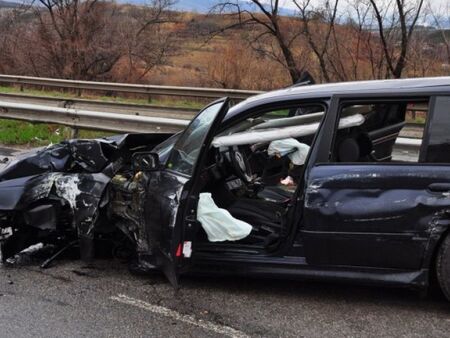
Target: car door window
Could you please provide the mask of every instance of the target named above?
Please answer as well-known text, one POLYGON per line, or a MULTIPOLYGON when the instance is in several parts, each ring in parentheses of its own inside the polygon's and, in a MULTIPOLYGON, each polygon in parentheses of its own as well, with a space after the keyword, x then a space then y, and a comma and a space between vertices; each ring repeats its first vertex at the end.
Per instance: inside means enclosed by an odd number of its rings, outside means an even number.
POLYGON ((325 134, 319 134, 318 142, 322 142, 321 155, 308 171, 304 193, 303 223, 301 231, 307 263, 313 265, 366 267, 388 269, 419 269, 423 261, 425 245, 417 238, 427 238, 428 216, 424 218, 423 202, 435 198, 428 188, 436 179, 446 182, 448 175, 440 168, 432 168, 421 164, 413 166, 411 164, 418 162, 424 127, 427 119, 428 101, 419 99, 379 99, 343 99, 336 95, 332 101, 333 109, 324 124, 325 134), (330 148, 330 130, 334 138, 330 148), (339 120, 335 124, 335 112, 339 120))
POLYGON ((206 108, 194 119, 183 133, 175 145, 167 163, 168 168, 187 175, 192 175, 192 173, 199 155, 200 151, 212 122, 213 122, 220 110, 224 102, 219 102, 214 104, 213 104, 206 108))
POLYGON ((428 143, 425 151, 424 162, 433 163, 450 163, 450 136, 449 132, 450 128, 450 114, 449 110, 450 104, 450 97, 446 96, 439 96, 435 98, 434 110, 432 118, 430 122, 430 126, 428 135, 428 143))
POLYGON ((419 154, 428 113, 428 101, 399 101, 386 103, 380 102, 357 104, 351 103, 343 104, 340 110, 339 129, 335 134, 334 145, 331 158, 332 162, 350 163, 365 162, 419 162, 419 154), (352 120, 354 125, 348 125, 352 120))

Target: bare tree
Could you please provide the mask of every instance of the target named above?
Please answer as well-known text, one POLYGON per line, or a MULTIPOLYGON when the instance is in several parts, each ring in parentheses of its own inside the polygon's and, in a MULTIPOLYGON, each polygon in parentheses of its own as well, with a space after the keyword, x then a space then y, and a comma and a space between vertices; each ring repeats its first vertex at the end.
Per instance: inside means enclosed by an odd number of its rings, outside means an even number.
POLYGON ((332 30, 333 46, 329 60, 330 66, 333 69, 334 75, 339 81, 356 80, 369 77, 370 73, 367 72, 367 55, 364 54, 368 49, 366 45, 370 40, 372 35, 368 29, 369 25, 368 20, 370 16, 369 6, 357 0, 353 0, 348 2, 346 22, 339 25, 332 30))
MULTIPOLYGON (((311 0, 292 0, 298 9, 301 22, 302 29, 301 31, 305 37, 312 51, 317 58, 323 79, 327 82, 331 82, 331 77, 328 70, 327 59, 332 33, 335 32, 335 24, 337 16, 337 11, 339 0, 330 1, 326 0, 320 9, 313 9, 311 6, 311 0), (311 26, 313 22, 314 27, 311 26)), ((336 74, 343 70, 337 70, 336 74)))
POLYGON ((427 30, 415 33, 410 43, 411 48, 408 57, 408 64, 407 71, 409 76, 418 76, 420 77, 442 75, 442 55, 444 54, 438 44, 430 41, 430 31, 427 30))
POLYGON ((173 13, 169 11, 174 2, 173 0, 153 0, 143 7, 131 7, 121 22, 121 39, 125 49, 128 68, 128 73, 127 80, 139 81, 143 78, 152 70, 156 67, 167 63, 169 57, 173 55, 177 49, 175 35, 171 30, 169 26, 177 21, 173 13))
POLYGON ((114 4, 98 0, 38 0, 38 6, 33 6, 32 9, 36 19, 35 30, 29 32, 27 47, 37 44, 37 48, 29 51, 29 62, 42 65, 33 69, 36 75, 45 74, 65 78, 89 80, 106 76, 120 59, 122 54, 122 46, 118 40, 117 31, 114 24, 117 14, 117 9, 114 4))
POLYGON ((13 8, 0 11, 0 73, 8 73, 9 69, 14 69, 16 65, 16 61, 19 53, 20 42, 20 38, 22 35, 23 28, 21 24, 21 19, 22 15, 29 7, 29 5, 21 4, 23 5, 18 5, 13 8))
POLYGON ((214 7, 214 10, 223 13, 231 13, 237 20, 237 22, 221 29, 221 31, 237 27, 246 27, 249 29, 254 29, 253 34, 249 37, 252 41, 254 48, 282 64, 287 70, 293 83, 297 83, 305 69, 305 65, 299 62, 294 53, 294 43, 299 34, 293 30, 287 30, 283 29, 282 17, 280 15, 280 0, 263 1, 259 0, 254 0, 248 1, 256 7, 254 11, 246 7, 242 7, 238 0, 233 1, 223 1, 214 7), (262 40, 263 44, 259 44, 262 40))
POLYGON ((374 0, 369 0, 373 10, 373 14, 377 23, 379 35, 384 56, 387 65, 388 77, 400 78, 406 66, 410 42, 415 28, 423 8, 424 0, 402 0, 388 1, 384 0, 380 1, 374 0))
POLYGON ((115 79, 125 81, 137 81, 144 78, 153 68, 168 62, 168 57, 175 49, 173 41, 174 34, 168 26, 174 20, 169 10, 174 0, 150 0, 146 5, 140 6, 118 5, 109 0, 32 0, 27 7, 23 7, 17 10, 17 17, 6 16, 0 20, 0 71, 6 72, 10 69, 21 74, 88 80, 115 79))
POLYGON ((441 8, 435 9, 429 4, 428 10, 432 17, 435 25, 439 33, 441 40, 441 42, 445 48, 446 59, 445 62, 447 64, 447 68, 450 64, 450 40, 448 30, 443 27, 444 24, 450 24, 450 17, 449 15, 450 5, 447 1, 447 3, 443 4, 441 8), (447 13, 443 15, 438 13, 447 13))
POLYGON ((286 86, 285 70, 280 64, 276 63, 269 59, 258 56, 257 52, 247 46, 245 42, 240 40, 236 40, 221 46, 217 46, 217 50, 209 54, 204 60, 206 64, 206 78, 212 82, 205 85, 212 85, 224 88, 241 89, 266 90, 270 90, 286 86), (266 71, 270 68, 270 72, 266 71))

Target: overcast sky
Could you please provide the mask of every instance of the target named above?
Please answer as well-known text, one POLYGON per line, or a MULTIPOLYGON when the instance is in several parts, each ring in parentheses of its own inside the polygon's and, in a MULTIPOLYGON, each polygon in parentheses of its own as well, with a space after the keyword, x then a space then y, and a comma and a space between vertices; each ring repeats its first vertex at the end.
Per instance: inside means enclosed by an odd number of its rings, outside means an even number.
MULTIPOLYGON (((446 0, 428 0, 428 4, 429 2, 434 8, 445 7, 450 1, 446 0)), ((296 9, 296 7, 292 0, 280 0, 280 3, 283 7, 291 9, 296 9)), ((313 4, 320 4, 324 2, 324 0, 311 0, 312 5, 313 4)), ((345 0, 340 0, 341 4, 341 6, 345 6, 348 2, 345 0)), ((264 2, 269 4, 272 0, 261 0, 264 2)), ((298 1, 301 2, 302 0, 298 1)), ((380 3, 382 2, 381 0, 380 3)))
MULTIPOLYGON (((450 0, 425 0, 426 4, 430 4, 434 11, 439 11, 443 15, 442 11, 448 11, 450 7, 450 0)), ((297 8, 292 0, 280 0, 280 5, 287 9, 296 10, 297 8)), ((345 10, 349 2, 348 0, 340 0, 340 6, 341 10, 345 10)), ((326 0, 311 0, 311 4, 316 6, 323 4, 326 0)), ((269 5, 272 0, 260 0, 269 5)), ((379 3, 383 3, 383 0, 380 0, 379 3)), ((300 4, 303 0, 299 0, 300 4)), ((450 15, 450 13, 446 14, 450 15)))
MULTIPOLYGON (((222 0, 175 0, 179 2, 177 7, 183 10, 194 10, 202 12, 206 12, 215 4, 222 0)), ((439 13, 439 15, 448 19, 450 19, 450 0, 425 0, 426 4, 431 4, 434 13, 439 13)), ((280 0, 280 6, 291 11, 295 11, 297 8, 292 0, 280 0)), ((339 9, 341 13, 347 12, 349 2, 353 2, 358 0, 339 0, 340 2, 339 9)), ((141 3, 150 2, 150 0, 115 0, 124 3, 141 3)), ((312 6, 319 6, 327 0, 310 0, 312 6)), ((18 2, 31 1, 33 0, 7 0, 5 1, 18 2)), ((275 0, 260 0, 268 5, 275 0)), ((378 3, 388 2, 394 0, 377 0, 378 3)), ((249 3, 249 0, 237 0, 243 3, 249 3)), ((445 26, 449 26, 449 22, 445 22, 445 26)), ((406 0, 409 1, 418 1, 416 0, 406 0)), ((305 0, 298 0, 301 2, 305 0)))
MULTIPOLYGON (((441 25, 449 28, 450 22, 450 0, 425 0, 424 11, 423 9, 422 13, 426 13, 429 6, 431 5, 432 11, 441 17, 441 25)), ((356 0, 339 0, 339 11, 343 14, 348 12, 349 4, 352 3, 356 0)), ((280 0, 280 6, 287 9, 294 11, 298 9, 292 0, 280 0)), ((426 25, 434 25, 435 21, 429 16, 424 18, 422 22, 419 22, 419 24, 426 25)), ((310 0, 311 6, 318 6, 323 5, 326 0, 310 0)), ((268 5, 274 0, 260 0, 268 5)), ((377 0, 378 3, 389 2, 394 0, 377 0)), ((381 4, 379 8, 384 8, 381 4)), ((300 4, 303 0, 299 0, 300 4)), ((410 0, 413 1, 418 1, 416 0, 410 0)))

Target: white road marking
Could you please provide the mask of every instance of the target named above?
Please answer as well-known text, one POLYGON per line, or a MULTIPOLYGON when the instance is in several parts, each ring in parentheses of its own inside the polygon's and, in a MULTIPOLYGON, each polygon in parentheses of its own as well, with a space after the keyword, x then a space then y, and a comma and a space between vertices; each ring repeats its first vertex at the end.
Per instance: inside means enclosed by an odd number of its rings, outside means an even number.
POLYGON ((112 300, 137 307, 151 312, 157 314, 173 319, 189 324, 196 326, 209 331, 231 337, 243 338, 250 337, 244 333, 240 331, 224 325, 217 324, 207 321, 196 319, 194 316, 182 314, 178 312, 165 307, 151 304, 141 300, 137 299, 121 294, 117 296, 113 296, 109 298, 112 300))

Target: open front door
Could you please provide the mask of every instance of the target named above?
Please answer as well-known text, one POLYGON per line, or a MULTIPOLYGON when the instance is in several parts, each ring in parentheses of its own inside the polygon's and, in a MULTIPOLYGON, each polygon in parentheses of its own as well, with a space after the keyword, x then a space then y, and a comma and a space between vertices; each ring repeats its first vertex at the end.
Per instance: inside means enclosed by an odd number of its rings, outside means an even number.
POLYGON ((215 101, 204 109, 194 118, 175 144, 164 169, 150 174, 148 185, 146 207, 144 212, 150 253, 152 257, 152 263, 163 270, 170 282, 176 287, 178 286, 178 277, 181 270, 187 266, 191 254, 193 235, 189 236, 189 232, 184 229, 186 219, 195 221, 196 203, 189 198, 190 192, 202 166, 214 134, 227 112, 229 105, 229 98, 215 101))

